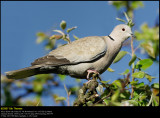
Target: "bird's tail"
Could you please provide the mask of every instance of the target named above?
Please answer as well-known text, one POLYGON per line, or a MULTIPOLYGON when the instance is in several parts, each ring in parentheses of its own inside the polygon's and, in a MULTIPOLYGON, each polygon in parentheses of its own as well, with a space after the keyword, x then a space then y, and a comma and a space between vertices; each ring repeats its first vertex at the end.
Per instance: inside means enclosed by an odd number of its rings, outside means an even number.
POLYGON ((6 72, 6 76, 10 79, 20 79, 32 76, 38 74, 39 68, 40 67, 34 66, 29 66, 31 67, 27 67, 22 69, 12 71, 6 72))

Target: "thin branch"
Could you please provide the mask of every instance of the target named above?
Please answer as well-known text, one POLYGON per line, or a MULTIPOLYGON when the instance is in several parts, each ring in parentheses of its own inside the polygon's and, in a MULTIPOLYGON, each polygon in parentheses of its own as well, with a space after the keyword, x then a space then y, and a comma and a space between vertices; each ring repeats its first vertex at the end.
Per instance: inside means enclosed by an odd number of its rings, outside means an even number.
POLYGON ((98 101, 93 105, 95 105, 100 102, 109 97, 110 95, 111 97, 111 93, 114 91, 112 90, 111 90, 108 95, 104 97, 98 101))
MULTIPOLYGON (((131 45, 132 57, 134 56, 134 52, 133 41, 133 37, 131 37, 131 45)), ((131 98, 133 98, 134 88, 132 84, 131 98)), ((132 75, 134 73, 134 67, 132 67, 132 75)), ((132 76, 132 81, 134 81, 134 77, 132 76)))
POLYGON ((67 88, 64 83, 64 87, 66 91, 67 95, 67 106, 70 106, 69 99, 69 97, 71 93, 70 91, 68 92, 67 88))
POLYGON ((147 106, 150 106, 151 102, 152 104, 152 99, 153 93, 152 93, 149 103, 148 102, 147 106))

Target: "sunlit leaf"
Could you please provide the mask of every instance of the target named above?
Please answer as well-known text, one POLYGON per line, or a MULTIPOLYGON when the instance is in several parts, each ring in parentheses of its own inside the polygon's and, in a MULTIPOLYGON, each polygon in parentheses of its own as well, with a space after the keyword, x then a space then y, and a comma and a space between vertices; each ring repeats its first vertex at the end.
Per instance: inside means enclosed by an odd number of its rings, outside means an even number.
POLYGON ((109 1, 109 4, 111 4, 116 7, 117 11, 118 10, 122 7, 126 6, 126 5, 128 1, 109 1))
POLYGON ((124 12, 124 14, 128 22, 129 22, 130 19, 129 18, 126 12, 124 12))
POLYGON ((54 30, 52 31, 57 32, 60 33, 63 37, 65 34, 60 30, 54 30))
POLYGON ((122 73, 119 74, 121 75, 127 75, 130 71, 131 70, 127 69, 122 73))
POLYGON ((77 36, 73 35, 73 36, 77 41, 79 38, 77 36))
POLYGON ((132 85, 136 85, 138 83, 138 79, 137 81, 131 81, 130 84, 132 85))
POLYGON ((67 29, 67 33, 68 33, 77 28, 77 26, 70 28, 67 29))
POLYGON ((114 72, 114 70, 110 68, 108 68, 107 71, 112 72, 114 72))
POLYGON ((111 100, 112 102, 117 101, 118 97, 119 97, 120 91, 118 88, 111 97, 111 100))
POLYGON ((36 37, 46 37, 46 34, 42 32, 38 32, 36 35, 38 36, 36 37))
POLYGON ((64 36, 61 35, 51 35, 53 36, 49 37, 50 40, 55 39, 59 40, 60 39, 64 36))
POLYGON ((143 82, 141 83, 136 84, 138 85, 133 85, 137 88, 141 88, 144 87, 144 83, 143 82))
POLYGON ((112 80, 107 80, 109 81, 99 81, 104 84, 105 84, 109 82, 110 81, 112 80))
POLYGON ((103 101, 107 106, 109 104, 109 100, 105 99, 103 101))
POLYGON ((136 9, 140 7, 143 7, 144 6, 142 1, 132 1, 131 3, 131 7, 134 9, 136 9))
POLYGON ((146 43, 144 43, 140 45, 145 49, 145 50, 148 54, 149 55, 154 58, 155 58, 155 52, 153 48, 150 44, 146 43))
POLYGON ((132 74, 133 77, 141 79, 144 78, 145 74, 144 72, 140 71, 138 72, 136 72, 132 74))
POLYGON ((157 77, 153 77, 148 74, 145 74, 145 79, 146 77, 149 81, 149 82, 153 81, 151 80, 157 77))
POLYGON ((58 101, 62 101, 67 99, 64 97, 56 97, 55 100, 58 101))
POLYGON ((36 43, 38 44, 45 40, 45 39, 49 37, 44 33, 42 32, 39 32, 36 34, 38 38, 37 37, 36 43))
POLYGON ((120 79, 116 80, 111 84, 116 84, 117 87, 122 88, 122 84, 120 79))
POLYGON ((73 87, 69 88, 69 91, 71 91, 71 94, 76 94, 78 91, 80 87, 78 86, 73 87))
POLYGON ((132 63, 136 60, 137 56, 134 54, 132 58, 129 63, 129 65, 130 67, 132 63))
POLYGON ((128 100, 129 103, 135 105, 133 106, 138 106, 138 102, 134 100, 128 100))
POLYGON ((36 92, 41 92, 43 89, 43 83, 42 82, 34 81, 33 82, 33 90, 36 92))
POLYGON ((136 65, 138 66, 143 70, 145 70, 150 67, 153 63, 154 62, 150 59, 143 59, 139 61, 138 61, 136 65))
POLYGON ((113 63, 116 63, 122 59, 127 53, 126 51, 120 51, 114 60, 113 63))
POLYGON ((58 77, 63 81, 66 77, 66 75, 58 74, 58 77))
POLYGON ((118 20, 122 22, 126 23, 126 21, 119 18, 116 18, 116 20, 118 20))
POLYGON ((151 85, 152 88, 159 89, 159 83, 155 83, 151 85))

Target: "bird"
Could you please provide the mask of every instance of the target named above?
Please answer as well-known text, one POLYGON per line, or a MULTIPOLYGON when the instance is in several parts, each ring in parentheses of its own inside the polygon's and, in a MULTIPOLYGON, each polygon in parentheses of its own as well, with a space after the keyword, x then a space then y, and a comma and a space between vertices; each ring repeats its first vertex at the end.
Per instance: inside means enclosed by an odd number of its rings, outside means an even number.
POLYGON ((120 24, 116 26, 115 26, 111 33, 109 35, 105 36, 90 36, 82 38, 81 38, 70 43, 59 47, 53 50, 46 55, 33 61, 31 64, 31 66, 17 70, 6 72, 6 76, 10 79, 20 79, 32 76, 39 74, 46 74, 53 73, 57 74, 68 75, 75 78, 84 79, 90 80, 90 79, 94 73, 101 75, 110 66, 122 47, 124 41, 128 39, 130 37, 134 37, 134 36, 129 26, 125 24, 120 24))

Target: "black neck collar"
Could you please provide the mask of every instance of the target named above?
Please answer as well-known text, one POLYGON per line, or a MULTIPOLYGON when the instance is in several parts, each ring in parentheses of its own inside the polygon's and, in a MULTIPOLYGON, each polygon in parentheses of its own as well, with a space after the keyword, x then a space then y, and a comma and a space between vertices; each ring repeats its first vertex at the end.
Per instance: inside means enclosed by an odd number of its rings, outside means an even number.
POLYGON ((110 36, 108 35, 109 38, 114 41, 114 39, 110 36))

